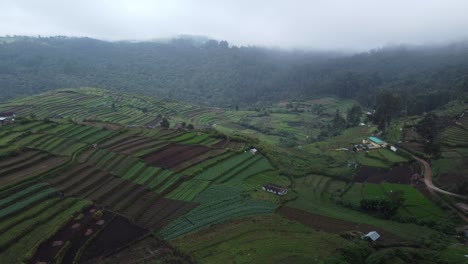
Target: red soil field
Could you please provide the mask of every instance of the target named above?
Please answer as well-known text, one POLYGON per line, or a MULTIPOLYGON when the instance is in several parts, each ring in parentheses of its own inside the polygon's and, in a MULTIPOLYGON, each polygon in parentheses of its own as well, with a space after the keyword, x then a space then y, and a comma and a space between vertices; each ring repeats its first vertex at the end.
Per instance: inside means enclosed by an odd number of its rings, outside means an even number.
POLYGON ((197 156, 210 150, 211 148, 205 146, 199 145, 189 145, 173 144, 169 144, 169 145, 158 150, 156 152, 150 153, 142 157, 145 162, 150 165, 160 167, 164 169, 171 168, 178 164, 197 156))
POLYGON ((355 174, 354 179, 357 182, 380 183, 384 182, 404 184, 411 184, 411 177, 416 173, 420 174, 420 169, 416 162, 411 163, 402 165, 389 169, 378 168, 365 166, 360 167, 359 171, 355 174))

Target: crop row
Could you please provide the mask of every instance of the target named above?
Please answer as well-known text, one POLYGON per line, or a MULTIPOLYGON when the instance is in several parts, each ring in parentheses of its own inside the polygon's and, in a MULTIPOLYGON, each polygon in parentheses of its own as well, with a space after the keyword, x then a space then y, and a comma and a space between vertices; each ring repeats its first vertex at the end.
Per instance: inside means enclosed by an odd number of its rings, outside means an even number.
POLYGON ((21 212, 23 213, 17 216, 24 219, 14 226, 10 227, 7 231, 2 234, 0 241, 1 247, 4 251, 0 253, 0 263, 13 263, 28 262, 28 260, 34 253, 38 245, 52 235, 52 234, 57 227, 68 221, 74 214, 90 203, 86 201, 80 201, 73 199, 61 199, 58 203, 54 203, 51 207, 46 206, 43 211, 37 212, 36 214, 28 215, 29 211, 21 212))
POLYGON ((200 193, 210 185, 211 183, 210 181, 206 181, 202 180, 192 179, 193 180, 183 182, 178 188, 167 195, 164 197, 179 200, 187 201, 191 201, 200 193))
POLYGON ((198 196, 194 201, 201 202, 199 206, 171 223, 157 233, 165 239, 170 240, 182 235, 226 221, 233 219, 251 215, 264 214, 272 213, 275 207, 272 203, 241 197, 239 189, 220 185, 212 185, 198 196))
POLYGON ((205 170, 199 174, 195 176, 196 179, 205 180, 215 180, 219 178, 230 171, 231 170, 242 164, 248 160, 254 157, 251 153, 245 152, 247 153, 242 153, 229 158, 229 159, 224 160, 209 168, 205 170))

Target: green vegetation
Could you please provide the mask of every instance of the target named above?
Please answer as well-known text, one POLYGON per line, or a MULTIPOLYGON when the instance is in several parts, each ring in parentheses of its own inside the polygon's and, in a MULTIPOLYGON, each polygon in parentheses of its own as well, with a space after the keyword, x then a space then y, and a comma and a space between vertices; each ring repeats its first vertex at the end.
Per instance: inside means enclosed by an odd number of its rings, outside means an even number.
MULTIPOLYGON (((61 227, 76 212, 91 200, 148 229, 156 236, 170 241, 200 261, 217 262, 227 258, 242 262, 282 261, 321 262, 335 252, 355 254, 350 242, 328 232, 319 232, 279 216, 285 206, 358 224, 367 224, 399 239, 417 243, 441 231, 452 235, 456 218, 439 206, 444 200, 427 198, 410 185, 384 183, 355 183, 353 176, 367 166, 389 170, 411 161, 411 155, 400 149, 396 152, 384 148, 360 152, 352 151, 354 145, 380 131, 370 120, 361 120, 362 111, 355 100, 329 96, 315 99, 293 100, 246 109, 233 110, 195 106, 179 102, 89 88, 60 90, 0 104, 0 109, 17 109, 18 122, 0 127, 0 179, 10 184, 0 190, 0 232, 7 234, 0 239, 0 258, 28 261, 40 245, 61 227), (289 188, 288 194, 282 197, 261 189, 267 182, 289 188), (158 127, 164 118, 175 129, 158 127), (32 235, 32 241, 24 243, 28 248, 17 245, 16 241, 26 241, 32 235), (193 129, 184 129, 183 123, 196 125, 193 129), (62 198, 62 195, 77 197, 82 199, 62 198), (188 243, 198 237, 201 243, 188 243), (366 126, 356 126, 359 122, 367 122, 366 126), (250 151, 253 147, 259 151, 254 155, 250 151), (228 252, 227 247, 237 249, 228 252)), ((451 178, 458 170, 462 180, 468 153, 461 142, 452 145, 441 140, 440 158, 432 161, 436 184, 452 182, 451 178)), ((427 125, 415 116, 404 120, 390 113, 391 117, 379 119, 380 126, 387 126, 388 134, 379 137, 393 143, 405 138, 409 132, 422 134, 427 125)), ((385 253, 364 251, 363 257, 380 260, 389 256, 404 260, 401 255, 389 250, 385 253)), ((449 189, 463 193, 463 184, 457 183, 449 189)), ((85 221, 87 217, 84 211, 75 221, 85 221)), ((458 133, 450 139, 462 140, 463 135, 458 133)), ((66 253, 62 247, 60 256, 66 258, 66 253)), ((92 245, 93 239, 87 239, 86 245, 92 245)), ((73 243, 63 242, 68 247, 73 248, 73 243)), ((99 213, 105 220, 106 210, 99 213)), ((95 232, 90 237, 99 237, 95 232)))
MULTIPOLYGON (((393 221, 380 219, 359 211, 343 207, 336 202, 340 200, 340 196, 347 188, 346 183, 321 176, 308 176, 310 177, 300 178, 295 181, 295 190, 298 196, 296 200, 288 202, 286 205, 314 213, 358 223, 364 223, 381 228, 387 231, 409 240, 415 240, 426 237, 436 232, 428 228, 418 226, 414 224, 408 224, 398 223, 393 221)), ((353 201, 353 199, 349 199, 351 193, 353 193, 354 199, 357 203, 362 198, 360 189, 356 191, 346 192, 349 196, 343 196, 343 201, 353 201)), ((417 195, 408 191, 408 196, 417 195)), ((426 201, 425 200, 417 201, 418 203, 426 201)), ((431 208, 434 208, 434 205, 430 204, 431 208)))
POLYGON ((275 263, 284 261, 298 263, 316 263, 326 258, 333 253, 333 248, 339 248, 351 243, 337 236, 322 232, 318 232, 295 222, 275 216, 269 216, 253 217, 226 223, 215 227, 188 235, 171 241, 171 243, 184 252, 193 255, 198 262, 203 263, 219 263, 229 260, 238 263, 263 263, 267 260, 275 263))
POLYGON ((265 214, 271 214, 273 210, 276 206, 272 203, 256 200, 243 196, 240 189, 221 185, 212 185, 201 193, 194 201, 201 204, 185 215, 179 218, 161 230, 158 234, 164 238, 170 240, 196 230, 209 227, 211 225, 221 223, 228 220, 252 215, 265 214))

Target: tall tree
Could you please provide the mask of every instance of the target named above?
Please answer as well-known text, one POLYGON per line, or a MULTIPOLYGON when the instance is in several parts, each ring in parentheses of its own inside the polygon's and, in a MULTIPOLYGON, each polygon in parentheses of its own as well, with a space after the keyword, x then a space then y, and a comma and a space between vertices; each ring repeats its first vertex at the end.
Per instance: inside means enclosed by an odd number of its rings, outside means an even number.
POLYGON ((165 128, 169 128, 170 124, 168 120, 166 119, 168 118, 163 118, 161 122, 160 123, 161 127, 165 128))
POLYGON ((377 97, 377 104, 375 113, 373 119, 375 123, 379 126, 379 129, 383 130, 383 133, 386 134, 388 130, 388 126, 393 118, 397 117, 400 112, 401 108, 401 98, 397 95, 390 91, 384 91, 377 97))
POLYGON ((362 114, 362 110, 360 106, 358 105, 353 105, 353 107, 348 110, 347 115, 347 123, 348 127, 352 127, 357 126, 360 122, 360 118, 362 114))

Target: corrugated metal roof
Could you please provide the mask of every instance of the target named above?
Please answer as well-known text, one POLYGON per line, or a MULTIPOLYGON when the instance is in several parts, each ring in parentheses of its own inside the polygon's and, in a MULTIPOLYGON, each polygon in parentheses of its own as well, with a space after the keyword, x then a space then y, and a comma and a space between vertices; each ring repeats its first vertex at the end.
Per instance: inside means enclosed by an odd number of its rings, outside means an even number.
POLYGON ((385 143, 385 142, 376 137, 368 137, 368 139, 378 144, 382 144, 385 143))

